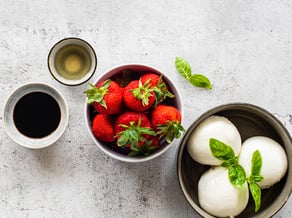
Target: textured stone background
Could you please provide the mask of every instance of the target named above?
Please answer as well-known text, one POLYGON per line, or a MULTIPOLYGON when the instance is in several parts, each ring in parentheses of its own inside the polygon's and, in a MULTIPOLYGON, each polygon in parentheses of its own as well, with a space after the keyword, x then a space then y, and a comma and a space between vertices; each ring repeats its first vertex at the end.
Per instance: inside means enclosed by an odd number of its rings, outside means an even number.
MULTIPOLYGON (((134 0, 107 1, 93 0, 0 0, 0 108, 2 121, 2 113, 7 96, 17 87, 27 82, 47 82, 63 92, 70 107, 70 118, 68 127, 62 138, 51 147, 40 150, 29 150, 16 145, 5 133, 2 124, 0 128, 0 217, 158 217, 196 217, 194 211, 190 208, 180 192, 176 176, 176 154, 179 141, 162 156, 150 162, 138 164, 129 164, 117 161, 104 154, 94 145, 85 128, 83 112, 85 98, 83 92, 87 88, 86 84, 76 87, 66 87, 58 83, 51 77, 47 68, 47 54, 54 43, 65 37, 74 36, 87 40, 95 48, 98 58, 98 68, 92 81, 109 68, 119 64, 130 62, 138 62, 152 65, 159 68, 175 81, 183 99, 184 111, 184 125, 186 129, 200 114, 213 107, 228 102, 246 102, 255 104, 265 108, 277 116, 291 133, 292 129, 291 115, 292 111, 291 92, 292 82, 292 1, 287 0, 263 1, 246 1, 228 0, 224 1, 174 0, 134 0), (176 72, 173 61, 177 55, 190 61, 194 73, 202 73, 209 77, 213 84, 213 90, 209 91, 193 87, 176 72)), ((287 204, 275 217, 291 217, 292 203, 291 197, 287 204)))

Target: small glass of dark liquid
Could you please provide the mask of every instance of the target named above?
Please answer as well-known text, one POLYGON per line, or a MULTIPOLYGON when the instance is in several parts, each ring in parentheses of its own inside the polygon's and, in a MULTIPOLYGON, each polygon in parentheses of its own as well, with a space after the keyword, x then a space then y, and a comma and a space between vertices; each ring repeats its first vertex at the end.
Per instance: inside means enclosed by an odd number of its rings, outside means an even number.
POLYGON ((50 95, 46 93, 42 92, 32 92, 25 95, 21 98, 19 100, 16 104, 13 113, 13 118, 16 128, 23 134, 29 137, 34 138, 40 138, 45 137, 50 134, 55 130, 56 130, 60 122, 61 117, 61 113, 59 105, 57 101, 50 95))
POLYGON ((67 127, 69 116, 69 111, 65 99, 61 93, 50 85, 43 83, 28 83, 16 89, 9 97, 5 105, 3 118, 5 130, 12 140, 25 147, 34 149, 43 148, 53 144, 61 137, 67 127))

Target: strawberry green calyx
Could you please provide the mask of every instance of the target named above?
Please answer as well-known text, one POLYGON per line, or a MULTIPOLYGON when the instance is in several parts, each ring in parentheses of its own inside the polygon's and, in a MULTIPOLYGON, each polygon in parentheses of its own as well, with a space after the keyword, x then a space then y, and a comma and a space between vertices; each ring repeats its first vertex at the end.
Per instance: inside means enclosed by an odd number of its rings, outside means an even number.
POLYGON ((185 130, 181 124, 177 121, 175 121, 173 122, 168 120, 166 123, 167 124, 159 124, 158 126, 158 130, 157 135, 159 135, 159 139, 160 139, 165 136, 166 141, 169 143, 171 143, 172 142, 174 138, 178 138, 182 135, 180 134, 185 131, 185 130))
POLYGON ((106 79, 102 85, 103 86, 97 87, 89 82, 89 84, 90 88, 87 90, 85 92, 88 99, 87 102, 88 104, 92 104, 94 102, 100 103, 103 107, 107 108, 106 102, 104 100, 104 95, 108 93, 108 89, 110 85, 111 81, 111 80, 108 79, 107 81, 106 79))
POLYGON ((120 124, 120 126, 126 129, 116 135, 120 138, 118 138, 117 143, 118 146, 123 147, 129 145, 130 145, 130 150, 139 152, 139 143, 144 143, 148 140, 143 136, 146 135, 156 135, 155 131, 150 128, 146 127, 141 127, 141 119, 139 119, 136 125, 134 121, 133 121, 128 124, 130 125, 120 124))
POLYGON ((151 143, 152 145, 152 140, 147 140, 142 146, 138 148, 138 151, 132 150, 128 155, 128 156, 132 156, 133 158, 133 156, 142 155, 146 156, 150 155, 152 151, 157 149, 160 147, 158 146, 152 146, 151 143))
POLYGON ((146 81, 143 85, 140 79, 139 81, 139 85, 138 88, 136 88, 129 91, 132 91, 134 97, 141 100, 142 101, 142 105, 145 106, 149 104, 149 98, 154 94, 150 93, 154 91, 153 90, 151 87, 150 81, 146 81))
POLYGON ((172 98, 173 98, 176 96, 173 94, 169 91, 168 91, 166 83, 162 80, 162 75, 161 75, 157 84, 155 87, 153 87, 154 92, 156 96, 156 104, 160 103, 166 99, 167 97, 172 98))

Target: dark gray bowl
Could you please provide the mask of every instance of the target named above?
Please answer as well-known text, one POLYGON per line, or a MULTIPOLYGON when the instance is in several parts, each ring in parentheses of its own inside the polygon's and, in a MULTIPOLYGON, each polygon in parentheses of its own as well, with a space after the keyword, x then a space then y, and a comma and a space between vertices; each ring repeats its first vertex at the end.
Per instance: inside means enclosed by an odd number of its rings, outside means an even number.
POLYGON ((283 146, 287 154, 288 160, 288 169, 284 178, 269 189, 262 190, 262 200, 261 209, 256 213, 254 213, 254 204, 251 196, 247 206, 243 212, 238 217, 242 218, 253 217, 260 217, 265 218, 270 217, 279 211, 286 202, 291 194, 292 188, 292 140, 288 132, 279 120, 274 117, 271 113, 257 106, 243 103, 234 103, 216 107, 206 112, 195 121, 194 121, 185 134, 182 140, 178 151, 177 160, 177 171, 180 188, 187 201, 198 214, 203 217, 213 217, 200 207, 198 199, 198 182, 202 173, 210 167, 195 162, 188 154, 186 146, 189 138, 194 129, 205 119, 213 115, 223 116, 229 119, 238 129, 242 138, 242 141, 250 137, 258 135, 266 136, 272 138, 283 146))

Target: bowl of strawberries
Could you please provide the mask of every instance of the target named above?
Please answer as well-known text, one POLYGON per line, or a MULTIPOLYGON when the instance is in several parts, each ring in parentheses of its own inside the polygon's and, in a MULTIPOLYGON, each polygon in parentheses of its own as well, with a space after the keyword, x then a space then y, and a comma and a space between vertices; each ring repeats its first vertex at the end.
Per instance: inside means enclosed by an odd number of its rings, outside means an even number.
POLYGON ((93 83, 89 83, 89 87, 85 92, 86 96, 85 111, 85 118, 87 125, 88 132, 95 143, 101 150, 110 156, 121 161, 130 162, 141 162, 150 160, 160 155, 170 148, 176 138, 180 138, 184 131, 182 124, 182 106, 180 94, 169 78, 159 70, 151 66, 140 64, 125 64, 113 68, 109 70, 102 75, 93 83))

